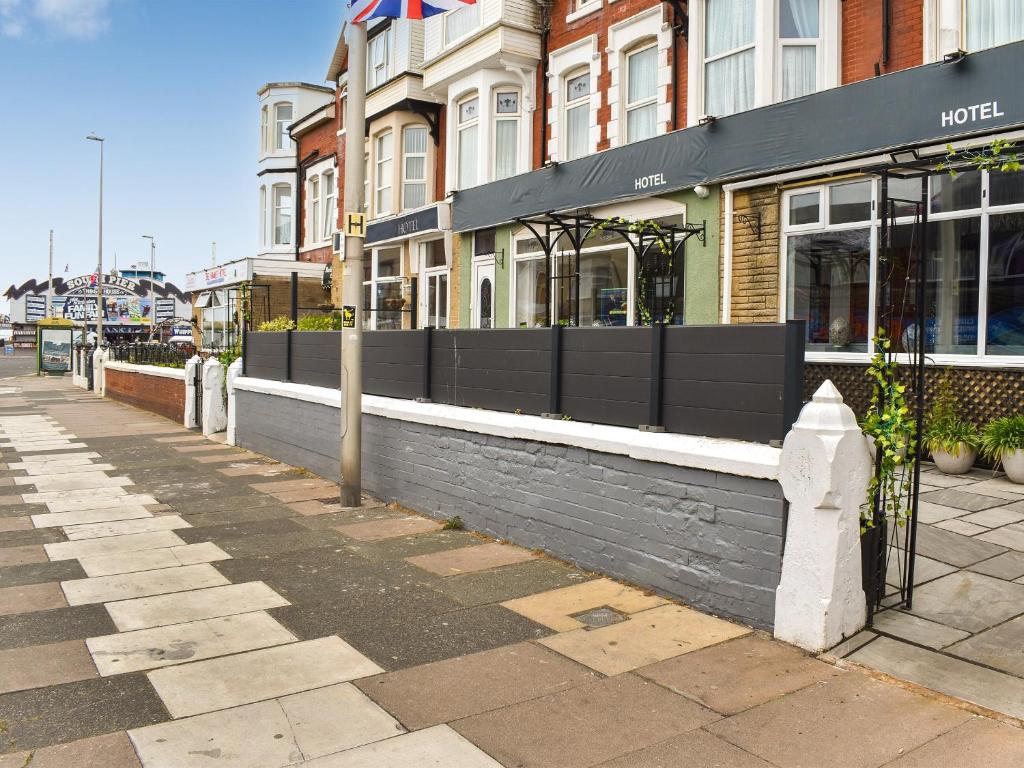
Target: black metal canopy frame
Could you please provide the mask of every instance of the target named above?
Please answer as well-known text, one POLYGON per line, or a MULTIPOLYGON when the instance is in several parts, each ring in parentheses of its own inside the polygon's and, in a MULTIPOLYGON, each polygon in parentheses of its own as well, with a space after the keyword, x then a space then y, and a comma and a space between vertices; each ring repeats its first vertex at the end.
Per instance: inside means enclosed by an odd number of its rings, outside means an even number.
POLYGON ((619 217, 599 218, 585 212, 567 213, 550 212, 542 215, 514 219, 515 223, 528 229, 541 247, 547 263, 548 294, 545 303, 545 325, 552 326, 551 307, 557 281, 570 280, 572 310, 568 325, 579 326, 580 255, 586 240, 595 232, 607 232, 619 235, 632 249, 637 270, 638 294, 636 304, 651 319, 670 317, 674 314, 675 295, 680 292, 683 284, 686 242, 695 235, 700 243, 706 243, 706 220, 698 224, 661 224, 645 220, 632 221, 619 217), (674 279, 679 280, 680 291, 666 290, 671 287, 674 279), (659 306, 660 300, 667 296, 668 301, 659 306), (556 257, 559 261, 559 269, 554 269, 556 257), (563 239, 568 241, 568 249, 563 246, 563 239))

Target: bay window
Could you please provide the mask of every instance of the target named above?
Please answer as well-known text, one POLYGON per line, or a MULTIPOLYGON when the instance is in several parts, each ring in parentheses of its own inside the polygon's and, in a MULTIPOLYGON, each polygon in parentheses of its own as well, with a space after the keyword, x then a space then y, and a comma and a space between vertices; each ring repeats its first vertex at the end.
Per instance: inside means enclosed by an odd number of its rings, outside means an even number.
POLYGON ((287 150, 291 148, 291 138, 288 132, 288 127, 291 123, 293 118, 293 109, 291 103, 280 103, 275 106, 275 140, 274 149, 279 151, 282 150, 287 150))
POLYGON ((321 235, 320 226, 320 208, 321 204, 320 193, 320 180, 319 176, 314 176, 308 181, 307 204, 307 229, 305 239, 307 244, 319 241, 321 235))
POLYGON ((756 33, 755 0, 705 0, 704 73, 704 114, 721 117, 753 108, 755 101, 755 55, 756 33))
POLYGON ((468 35, 480 25, 480 2, 469 5, 465 5, 445 14, 444 19, 444 29, 445 45, 448 45, 468 35))
POLYGON ((269 131, 269 111, 267 106, 263 106, 261 110, 260 137, 260 152, 265 153, 270 151, 269 131))
POLYGON ((564 143, 564 160, 571 160, 590 154, 590 113, 591 75, 589 69, 565 78, 564 143))
POLYGON ((402 269, 402 250, 399 246, 390 248, 375 248, 364 254, 363 299, 364 327, 373 330, 398 330, 402 328, 402 318, 404 303, 402 269))
POLYGON ((515 175, 518 165, 518 140, 520 121, 520 102, 518 90, 500 90, 495 93, 494 105, 495 111, 494 129, 495 133, 494 160, 494 180, 499 180, 515 175))
POLYGON ((456 154, 458 189, 465 189, 476 185, 477 181, 479 118, 479 99, 476 95, 459 102, 457 109, 457 150, 456 154))
POLYGON ((292 195, 291 186, 287 184, 275 184, 272 189, 273 209, 273 242, 274 246, 285 245, 290 245, 292 241, 291 235, 292 231, 292 195))
POLYGON ((321 240, 327 241, 331 239, 336 227, 337 215, 336 198, 337 200, 337 188, 334 171, 325 171, 322 176, 322 180, 324 200, 324 212, 321 237, 321 240))
POLYGON ((807 321, 807 351, 814 353, 868 352, 869 338, 888 315, 888 332, 898 353, 914 349, 919 333, 923 333, 926 354, 945 363, 1024 355, 1024 174, 972 171, 956 175, 935 174, 927 182, 928 229, 920 222, 921 179, 889 178, 890 228, 889 263, 880 262, 880 184, 868 179, 793 190, 783 196, 786 317, 807 321), (922 236, 925 240, 924 328, 918 328, 917 277, 916 259, 922 236))
POLYGON ((626 142, 630 143, 655 136, 657 123, 657 89, 658 51, 656 43, 628 54, 626 58, 626 142))
POLYGON ((267 242, 267 189, 265 185, 260 187, 259 194, 259 203, 260 207, 259 224, 260 231, 259 236, 259 242, 261 246, 265 246, 267 242))
POLYGON ((388 80, 388 66, 391 28, 389 27, 368 40, 367 47, 367 89, 374 89, 388 80))
POLYGON ((428 132, 426 126, 408 126, 403 129, 403 192, 402 205, 403 209, 411 209, 423 206, 426 202, 426 184, 427 140, 428 132))
POLYGON ((376 194, 374 215, 379 216, 391 212, 392 193, 393 134, 389 131, 378 136, 375 141, 375 174, 376 194))
POLYGON ((963 43, 967 51, 975 51, 993 47, 1024 39, 1024 4, 1018 0, 964 0, 963 11, 963 43))

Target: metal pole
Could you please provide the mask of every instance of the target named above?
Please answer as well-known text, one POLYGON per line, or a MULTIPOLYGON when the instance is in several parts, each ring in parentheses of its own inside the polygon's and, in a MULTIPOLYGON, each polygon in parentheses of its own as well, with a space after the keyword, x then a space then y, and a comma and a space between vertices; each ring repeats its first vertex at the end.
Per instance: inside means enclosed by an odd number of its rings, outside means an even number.
MULTIPOLYGON (((342 396, 340 469, 341 473, 340 500, 342 506, 359 506, 361 499, 362 312, 363 238, 346 234, 342 280, 342 305, 354 309, 352 327, 343 329, 341 335, 341 390, 342 396)), ((347 218, 349 214, 362 214, 364 210, 364 166, 366 67, 366 29, 364 24, 349 24, 348 29, 348 90, 346 123, 344 209, 347 218)))
POLYGON ((52 314, 53 273, 53 230, 49 230, 49 250, 48 273, 48 280, 46 298, 46 308, 45 315, 48 319, 52 314))
POLYGON ((99 183, 98 243, 97 286, 97 346, 102 345, 104 340, 103 329, 104 312, 105 308, 103 292, 103 186, 104 164, 104 138, 91 134, 86 139, 99 142, 100 150, 99 183))

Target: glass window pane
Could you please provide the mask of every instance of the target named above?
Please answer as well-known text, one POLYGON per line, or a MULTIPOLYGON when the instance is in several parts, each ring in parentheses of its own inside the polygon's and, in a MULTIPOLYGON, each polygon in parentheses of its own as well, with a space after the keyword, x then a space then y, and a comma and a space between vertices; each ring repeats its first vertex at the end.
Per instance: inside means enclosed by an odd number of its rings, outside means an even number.
POLYGON ((517 168, 517 141, 519 120, 497 120, 495 126, 496 130, 495 141, 495 180, 503 179, 515 175, 517 168))
POLYGON ((656 126, 657 104, 650 104, 646 106, 635 108, 627 112, 627 142, 629 143, 650 138, 656 135, 656 126))
POLYGON ((405 175, 407 180, 421 180, 425 178, 425 162, 426 158, 422 156, 406 156, 405 161, 405 175))
MULTIPOLYGON (((980 218, 969 218, 929 223, 928 234, 929 247, 925 293, 925 349, 927 353, 946 354, 974 354, 977 350, 978 291, 980 253, 980 218)), ((911 258, 913 249, 920 240, 920 229, 906 223, 893 229, 893 268, 889 301, 894 308, 891 337, 897 340, 897 351, 907 351, 916 344, 916 268, 911 258)), ((880 279, 885 279, 885 271, 881 270, 880 279)))
POLYGON ((459 188, 464 189, 475 186, 477 178, 477 136, 478 126, 473 126, 459 130, 458 163, 458 172, 459 188))
POLYGON ((753 44, 755 39, 755 0, 706 0, 706 31, 705 56, 710 58, 742 46, 753 44))
POLYGON ((459 122, 462 123, 472 120, 478 117, 479 106, 479 102, 477 98, 473 98, 462 102, 459 106, 459 122))
POLYGON ((968 51, 975 51, 1019 40, 1024 39, 1024 5, 1018 0, 965 0, 965 12, 966 42, 968 51))
POLYGON ((479 2, 471 5, 465 5, 455 10, 448 12, 445 17, 445 39, 446 45, 470 33, 479 24, 479 2))
POLYGON ((423 244, 424 264, 425 268, 431 268, 442 267, 446 265, 445 245, 443 239, 438 239, 423 244))
POLYGON ((479 328, 486 329, 492 327, 493 305, 493 297, 492 282, 489 277, 485 277, 480 281, 479 288, 479 328))
POLYGON ((809 193, 794 194, 789 199, 789 225, 800 225, 816 223, 820 222, 820 193, 816 191, 809 193))
POLYGON ((589 102, 566 110, 566 160, 571 160, 589 154, 590 113, 589 102))
POLYGON ((633 104, 656 96, 657 82, 657 46, 652 46, 628 56, 627 63, 628 74, 627 97, 627 104, 633 104))
POLYGON ((566 95, 567 101, 573 101, 590 95, 590 84, 591 80, 590 73, 586 72, 566 80, 566 95))
POLYGON ((437 280, 433 277, 427 278, 427 309, 425 321, 425 325, 432 326, 436 325, 437 307, 437 280))
POLYGON ((829 223, 834 224, 867 221, 871 219, 871 181, 862 181, 846 184, 834 185, 829 188, 829 223))
POLYGON ((992 171, 990 175, 990 205, 1003 205, 1024 203, 1024 171, 1018 172, 1006 172, 992 171))
POLYGON ((517 114, 519 111, 519 94, 515 91, 496 92, 496 112, 499 114, 517 114))
POLYGON ((425 127, 416 126, 412 127, 406 127, 403 132, 404 140, 404 153, 409 154, 425 154, 427 146, 427 130, 425 127))
POLYGON ((377 278, 397 277, 401 276, 401 254, 402 252, 400 248, 388 248, 379 250, 377 257, 378 262, 377 271, 377 278))
POLYGON ((784 46, 782 50, 782 99, 786 100, 800 97, 815 92, 817 88, 816 69, 816 60, 817 48, 813 46, 784 46))
POLYGON ((960 173, 955 178, 948 174, 932 176, 930 181, 931 211, 936 213, 979 208, 981 204, 981 171, 974 170, 960 173))
POLYGON ((438 309, 436 323, 436 327, 441 328, 448 328, 448 279, 447 274, 442 274, 438 276, 438 286, 437 290, 438 302, 438 309))
POLYGON ((628 250, 623 248, 581 254, 579 265, 579 326, 625 326, 628 314, 628 250))
POLYGON ((754 97, 754 49, 749 49, 739 53, 710 62, 706 65, 705 76, 705 106, 706 114, 717 117, 723 117, 752 108, 754 97))
POLYGON ((404 299, 402 295, 402 284, 398 282, 376 283, 376 299, 377 303, 376 320, 376 330, 398 330, 402 328, 402 309, 404 305, 404 299))
POLYGON ((516 261, 515 326, 521 328, 543 327, 545 323, 545 309, 547 302, 547 272, 545 259, 531 259, 516 261))
POLYGON ((371 299, 371 284, 364 284, 363 289, 363 326, 366 328, 373 328, 372 322, 371 299))
MULTIPOLYGON (((916 215, 919 207, 915 202, 921 200, 921 178, 910 178, 890 177, 888 183, 888 199, 887 212, 883 211, 884 215, 895 216, 899 217, 916 215)), ((880 190, 879 195, 880 205, 882 202, 880 190)))
POLYGON ((819 20, 819 0, 780 0, 779 11, 779 38, 818 38, 819 20))
POLYGON ((1024 212, 991 216, 989 220, 988 295, 987 346, 986 353, 996 355, 1024 355, 1024 212))
POLYGON ((422 183, 406 183, 403 189, 403 202, 404 208, 409 209, 416 208, 425 205, 426 201, 426 185, 422 183))
POLYGON ((474 233, 474 255, 484 255, 496 253, 496 231, 493 227, 489 229, 479 230, 474 233))
POLYGON ((870 274, 870 229, 851 230, 788 236, 787 240, 788 262, 788 318, 806 320, 807 349, 818 351, 867 351, 870 274))

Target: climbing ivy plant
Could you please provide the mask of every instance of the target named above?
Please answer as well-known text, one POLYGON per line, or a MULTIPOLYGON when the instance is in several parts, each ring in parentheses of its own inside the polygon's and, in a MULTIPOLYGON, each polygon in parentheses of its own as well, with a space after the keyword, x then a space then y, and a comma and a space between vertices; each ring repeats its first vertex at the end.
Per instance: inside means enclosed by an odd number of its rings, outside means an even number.
MULTIPOLYGON (((602 231, 611 226, 625 226, 630 233, 638 235, 642 234, 654 237, 654 246, 664 259, 665 272, 671 276, 674 268, 674 255, 671 244, 660 226, 656 221, 648 219, 635 219, 629 220, 622 217, 610 217, 593 226, 595 231, 602 231)), ((640 325, 652 325, 654 318, 646 300, 650 292, 652 276, 651 271, 643 268, 643 264, 638 262, 636 272, 636 293, 635 300, 636 316, 640 325)), ((668 304, 660 322, 669 323, 674 312, 674 296, 673 301, 668 304)))

